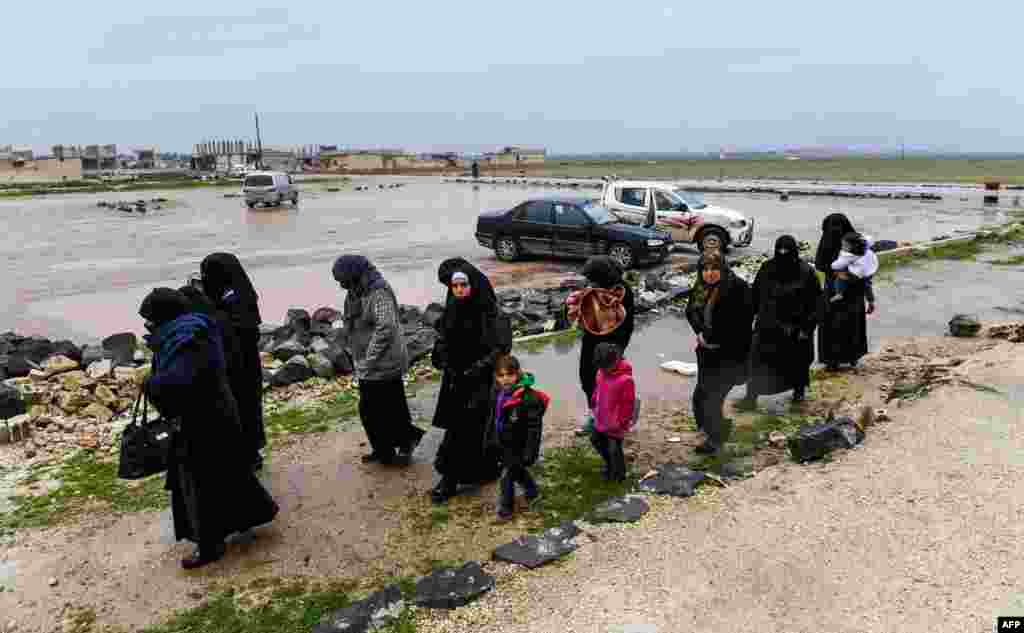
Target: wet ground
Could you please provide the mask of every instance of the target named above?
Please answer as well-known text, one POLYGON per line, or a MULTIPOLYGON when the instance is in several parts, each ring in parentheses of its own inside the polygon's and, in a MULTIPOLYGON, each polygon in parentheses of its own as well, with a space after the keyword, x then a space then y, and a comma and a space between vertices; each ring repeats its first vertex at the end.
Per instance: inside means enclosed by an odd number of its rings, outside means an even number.
MULTIPOLYGON (((238 253, 259 288, 265 321, 280 321, 288 308, 341 304, 341 295, 329 272, 332 259, 344 252, 360 252, 371 258, 391 281, 403 303, 422 305, 443 295, 434 275, 438 264, 447 257, 462 256, 481 265, 500 286, 542 282, 546 275, 578 269, 580 263, 539 261, 511 264, 498 263, 490 251, 477 245, 473 235, 477 215, 482 209, 507 208, 532 195, 567 190, 504 185, 477 186, 443 183, 436 177, 397 177, 393 178, 357 178, 353 184, 368 184, 369 191, 355 191, 353 185, 328 193, 327 185, 303 184, 300 208, 247 210, 239 198, 225 198, 225 189, 65 195, 1 201, 0 211, 0 329, 85 342, 121 330, 142 331, 136 309, 148 290, 157 285, 179 286, 207 254, 221 249, 238 253), (160 210, 141 215, 96 207, 97 201, 160 197, 173 201, 160 210), (377 184, 398 184, 403 187, 379 189, 377 184)), ((1002 197, 1002 206, 983 206, 979 193, 964 191, 937 202, 810 198, 793 198, 785 203, 770 195, 707 194, 706 201, 740 210, 757 220, 754 245, 737 253, 767 251, 778 236, 787 232, 812 242, 817 239, 822 217, 838 209, 851 217, 858 228, 877 238, 915 241, 1004 221, 1012 208, 1012 196, 1002 197)))
MULTIPOLYGON (((216 579, 300 575, 358 577, 372 571, 388 573, 390 564, 380 554, 399 527, 403 506, 426 503, 426 492, 435 479, 431 464, 442 434, 431 427, 411 467, 404 469, 360 465, 358 457, 367 450, 361 428, 350 423, 344 431, 310 436, 271 454, 263 479, 283 507, 279 519, 250 538, 233 543, 228 559, 194 575, 182 572, 177 562, 190 548, 173 540, 169 511, 113 518, 95 517, 78 526, 19 535, 0 558, 0 613, 18 613, 23 630, 51 630, 64 602, 94 605, 102 621, 135 626, 152 622, 172 609, 193 605, 206 595, 208 583, 216 579)), ((868 322, 872 349, 884 338, 941 335, 954 312, 972 312, 987 320, 1015 318, 1011 310, 1024 309, 1024 267, 994 267, 983 262, 937 262, 898 271, 877 282, 879 310, 868 322)), ((684 319, 670 313, 661 318, 640 320, 627 355, 632 363, 645 415, 686 410, 695 380, 659 369, 666 360, 694 361, 693 336, 684 319)), ((578 386, 578 342, 570 340, 533 351, 521 345, 517 351, 527 369, 537 374, 538 386, 554 396, 545 422, 545 446, 569 445, 585 400, 578 386)), ((667 432, 649 422, 648 441, 660 443, 659 459, 686 459, 694 442, 688 433, 679 444, 662 443, 667 432)), ((493 512, 495 491, 492 486, 470 492, 453 512, 474 511, 485 517, 493 512)), ((421 387, 411 404, 419 425, 428 429, 438 387, 434 383, 421 387)), ((765 411, 787 406, 789 394, 760 399, 765 411)), ((508 539, 516 535, 517 527, 499 528, 482 524, 480 530, 509 530, 508 539)), ((741 397, 742 387, 729 397, 741 397)))

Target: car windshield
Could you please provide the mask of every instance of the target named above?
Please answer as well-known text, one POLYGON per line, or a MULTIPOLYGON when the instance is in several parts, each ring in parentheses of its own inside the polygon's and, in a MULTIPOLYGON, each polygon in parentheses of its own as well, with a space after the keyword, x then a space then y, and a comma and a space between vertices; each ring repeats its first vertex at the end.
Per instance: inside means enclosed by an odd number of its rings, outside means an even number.
POLYGON ((617 222, 618 218, 614 215, 606 207, 598 205, 589 201, 581 206, 585 213, 597 224, 605 224, 617 222))
POLYGON ((266 175, 255 175, 251 176, 248 176, 245 181, 245 186, 250 187, 264 187, 273 185, 273 180, 272 176, 266 175))
POLYGON ((702 209, 707 206, 702 197, 697 194, 681 189, 675 189, 672 193, 686 204, 689 209, 702 209))

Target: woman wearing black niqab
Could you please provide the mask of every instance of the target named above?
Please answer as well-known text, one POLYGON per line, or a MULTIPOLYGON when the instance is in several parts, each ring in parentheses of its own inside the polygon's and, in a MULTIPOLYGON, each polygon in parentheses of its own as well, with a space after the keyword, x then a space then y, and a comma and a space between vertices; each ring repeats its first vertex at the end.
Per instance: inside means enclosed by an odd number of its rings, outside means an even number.
POLYGON ((205 314, 194 312, 188 298, 180 292, 167 288, 158 288, 147 296, 139 310, 150 333, 145 338, 153 353, 151 374, 144 386, 144 392, 163 417, 178 421, 173 434, 165 487, 170 491, 175 536, 179 540, 190 540, 198 545, 196 551, 182 562, 183 568, 192 569, 220 559, 226 551, 225 537, 270 522, 277 514, 279 508, 251 471, 248 455, 236 450, 242 439, 236 404, 228 383, 220 330, 215 321, 205 314))
POLYGON ((446 430, 433 465, 442 478, 431 492, 434 503, 443 503, 456 494, 458 485, 494 481, 501 472, 500 458, 487 441, 487 426, 490 419, 491 392, 494 384, 494 362, 499 349, 495 325, 499 309, 492 285, 484 274, 460 257, 442 262, 438 275, 439 281, 447 287, 447 298, 444 312, 436 325, 439 335, 432 357, 433 364, 444 372, 433 425, 446 430))
MULTIPOLYGON (((866 324, 866 315, 875 312, 875 297, 871 283, 854 278, 840 300, 836 302, 823 301, 818 336, 818 360, 834 371, 842 362, 854 366, 868 351, 866 324)), ((816 253, 815 264, 816 269, 825 274, 825 296, 832 297, 835 293, 834 288, 835 272, 830 268, 842 248, 842 239, 845 234, 856 232, 850 220, 844 214, 832 213, 822 221, 822 236, 816 253)))
POLYGON ((621 285, 625 290, 622 304, 625 309, 625 318, 621 325, 609 334, 597 335, 585 331, 582 337, 580 349, 579 375, 581 387, 586 396, 588 415, 596 382, 597 368, 594 361, 594 351, 599 343, 606 342, 616 344, 624 355, 635 327, 635 297, 632 288, 624 280, 622 268, 609 256, 594 256, 587 260, 582 270, 583 275, 594 288, 613 289, 621 285))
POLYGON ((240 448, 249 454, 254 468, 259 469, 262 465, 262 458, 259 452, 266 444, 263 416, 263 371, 259 353, 260 326, 261 320, 258 305, 258 296, 249 278, 237 257, 229 253, 214 253, 204 259, 201 266, 203 290, 216 309, 226 314, 225 327, 230 327, 234 331, 228 336, 234 340, 234 345, 227 350, 228 375, 232 390, 238 405, 244 440, 240 448))
POLYGON ((750 360, 750 371, 746 396, 742 404, 749 408, 755 407, 757 396, 780 393, 792 389, 794 402, 803 400, 810 378, 810 367, 814 360, 813 337, 821 301, 821 287, 814 270, 800 259, 798 243, 794 237, 785 234, 776 241, 774 257, 763 264, 755 277, 752 289, 752 298, 756 315, 750 360))

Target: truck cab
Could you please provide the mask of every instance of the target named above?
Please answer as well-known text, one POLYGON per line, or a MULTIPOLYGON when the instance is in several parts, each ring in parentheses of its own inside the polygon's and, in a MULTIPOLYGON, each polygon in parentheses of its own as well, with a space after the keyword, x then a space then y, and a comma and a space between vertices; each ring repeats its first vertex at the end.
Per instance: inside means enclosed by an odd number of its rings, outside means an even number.
POLYGON ((606 178, 600 203, 618 216, 622 221, 634 224, 643 224, 647 218, 652 199, 656 207, 656 227, 668 231, 672 236, 674 243, 693 243, 702 251, 705 240, 710 236, 716 236, 724 248, 749 246, 753 239, 754 221, 737 211, 705 203, 699 195, 685 190, 677 183, 657 181, 630 181, 606 178))

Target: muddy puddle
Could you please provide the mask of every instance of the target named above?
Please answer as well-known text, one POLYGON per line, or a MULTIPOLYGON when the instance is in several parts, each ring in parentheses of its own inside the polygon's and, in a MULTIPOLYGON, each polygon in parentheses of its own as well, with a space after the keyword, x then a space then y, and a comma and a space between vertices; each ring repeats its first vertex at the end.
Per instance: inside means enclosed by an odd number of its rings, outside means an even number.
MULTIPOLYGON (((247 210, 239 198, 225 198, 225 189, 64 195, 0 201, 0 329, 87 342, 119 330, 142 331, 136 308, 150 288, 160 285, 179 286, 207 254, 221 249, 237 253, 246 265, 260 293, 264 319, 279 322, 288 308, 341 304, 342 296, 329 273, 332 259, 345 252, 365 253, 384 272, 404 303, 421 305, 442 295, 434 275, 438 264, 447 257, 462 256, 476 263, 494 277, 497 285, 527 285, 549 274, 577 270, 581 262, 534 261, 512 264, 497 263, 490 251, 478 245, 473 234, 478 213, 483 209, 508 208, 530 196, 548 193, 575 194, 562 188, 442 183, 438 177, 359 178, 336 193, 319 184, 301 184, 302 198, 299 208, 247 210), (159 197, 173 201, 160 210, 137 216, 95 206, 98 201, 159 197), (399 188, 376 189, 380 183, 404 185, 399 188), (356 191, 364 183, 369 190, 356 191)), ((1013 208, 1008 198, 997 206, 984 206, 977 196, 949 196, 937 202, 812 198, 793 198, 785 203, 768 194, 705 194, 707 202, 736 209, 756 219, 754 245, 737 253, 767 251, 778 236, 786 232, 812 242, 817 239, 822 217, 837 209, 851 216, 857 227, 877 238, 915 241, 1004 221, 1013 208)))

